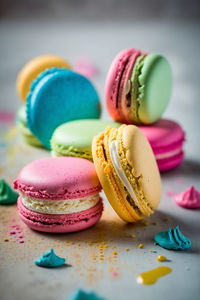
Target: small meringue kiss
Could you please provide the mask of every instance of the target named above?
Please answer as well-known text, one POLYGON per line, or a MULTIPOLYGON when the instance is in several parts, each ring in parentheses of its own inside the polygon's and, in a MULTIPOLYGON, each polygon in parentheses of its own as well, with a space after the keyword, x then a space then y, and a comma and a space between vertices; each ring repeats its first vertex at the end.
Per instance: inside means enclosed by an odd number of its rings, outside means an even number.
POLYGON ((191 209, 195 209, 200 208, 200 193, 198 190, 197 191, 193 185, 192 186, 183 192, 175 196, 174 199, 175 203, 180 206, 186 208, 191 209))

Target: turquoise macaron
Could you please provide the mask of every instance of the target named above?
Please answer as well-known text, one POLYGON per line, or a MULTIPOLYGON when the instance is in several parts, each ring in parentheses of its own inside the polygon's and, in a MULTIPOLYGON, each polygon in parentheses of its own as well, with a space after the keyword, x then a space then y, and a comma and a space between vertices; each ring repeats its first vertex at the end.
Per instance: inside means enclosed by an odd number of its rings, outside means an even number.
POLYGON ((27 117, 27 124, 32 133, 36 136, 45 147, 50 149, 50 139, 55 129, 62 124, 74 120, 90 118, 94 119, 99 118, 100 112, 100 106, 98 94, 90 81, 81 75, 69 70, 62 68, 53 68, 41 73, 32 84, 27 99, 26 105, 27 117))
POLYGON ((84 158, 92 161, 92 152, 91 148, 93 137, 103 131, 109 126, 117 128, 122 124, 112 121, 108 121, 93 119, 82 120, 74 121, 63 124, 56 129, 52 136, 51 141, 51 149, 52 149, 51 153, 53 157, 64 156, 72 156, 84 158))

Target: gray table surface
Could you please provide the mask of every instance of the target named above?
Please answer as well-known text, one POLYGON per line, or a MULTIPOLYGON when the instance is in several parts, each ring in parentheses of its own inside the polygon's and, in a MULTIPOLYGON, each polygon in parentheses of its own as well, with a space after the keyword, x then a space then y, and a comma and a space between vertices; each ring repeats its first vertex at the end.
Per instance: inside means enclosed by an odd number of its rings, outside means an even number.
MULTIPOLYGON (((103 109, 102 118, 109 119, 105 107, 103 95, 105 76, 110 63, 117 52, 123 48, 130 47, 135 47, 152 52, 162 53, 168 58, 172 66, 174 77, 174 86, 172 98, 164 117, 177 120, 183 127, 186 132, 187 138, 185 145, 185 159, 181 166, 175 170, 162 174, 163 196, 158 210, 148 220, 148 226, 142 223, 127 225, 120 221, 105 199, 105 210, 102 220, 93 228, 80 233, 58 235, 44 234, 31 231, 18 218, 15 205, 7 207, 0 206, 0 299, 5 300, 16 300, 67 299, 70 293, 78 287, 94 290, 109 300, 154 299, 199 299, 200 285, 200 260, 199 256, 200 248, 200 220, 199 210, 187 210, 176 206, 172 197, 167 196, 166 192, 179 193, 192 184, 200 190, 200 167, 199 142, 200 138, 199 105, 199 98, 200 94, 198 73, 200 66, 199 24, 186 22, 182 23, 142 22, 120 23, 114 22, 78 23, 40 22, 30 23, 1 21, 0 26, 0 64, 1 68, 0 79, 0 110, 9 110, 16 111, 20 104, 15 91, 15 81, 17 73, 26 61, 40 54, 51 53, 60 55, 66 58, 73 64, 78 57, 84 56, 93 60, 100 70, 99 76, 94 79, 94 83, 100 95, 103 109), (155 233, 166 229, 179 225, 183 233, 191 238, 192 244, 191 250, 184 252, 178 252, 168 251, 153 245, 153 238, 155 233), (172 267, 172 273, 160 279, 156 284, 149 286, 137 285, 136 276, 140 273, 161 265, 155 258, 160 254, 165 255, 169 260, 163 264, 172 267), (68 266, 58 269, 45 269, 36 267, 32 261, 52 247, 59 256, 67 257, 68 266), (25 243, 19 244, 15 236, 10 237, 9 232, 13 222, 18 224, 23 232, 25 243), (110 247, 104 249, 104 261, 99 260, 99 245, 103 242, 110 247), (111 269, 117 271, 119 276, 112 277, 111 269), (139 242, 144 244, 144 249, 138 249, 139 242), (115 259, 112 252, 116 250, 118 254, 115 259), (4 242, 4 237, 9 237, 9 242, 4 242), (135 234, 135 239, 130 238, 130 234, 135 234), (151 248, 158 253, 150 253, 151 248)), ((50 155, 47 151, 32 148, 22 143, 18 133, 12 128, 1 124, 0 175, 10 183, 15 179, 19 171, 24 164, 38 158, 50 155)))

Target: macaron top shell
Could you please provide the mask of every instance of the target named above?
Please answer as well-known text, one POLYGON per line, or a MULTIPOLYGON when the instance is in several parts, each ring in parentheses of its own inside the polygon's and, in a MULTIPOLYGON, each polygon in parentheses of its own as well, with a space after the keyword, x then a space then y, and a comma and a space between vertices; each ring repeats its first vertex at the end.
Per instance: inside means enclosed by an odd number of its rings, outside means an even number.
POLYGON ((59 126, 55 131, 52 137, 51 142, 51 146, 54 151, 57 151, 62 154, 62 151, 64 154, 65 149, 71 148, 79 150, 87 150, 91 152, 91 146, 93 137, 103 130, 108 126, 116 127, 116 128, 120 126, 120 123, 115 122, 111 121, 106 121, 95 119, 87 119, 85 120, 81 120, 68 122, 59 126))
POLYGON ((163 56, 156 54, 149 54, 145 56, 141 73, 138 78, 140 87, 139 86, 139 91, 138 102, 139 100, 138 114, 140 122, 144 124, 150 124, 156 122, 164 112, 168 104, 171 95, 172 89, 172 74, 170 66, 167 60, 163 56))
POLYGON ((124 147, 126 150, 126 157, 128 164, 132 166, 132 171, 135 177, 138 178, 139 183, 141 186, 144 194, 147 201, 151 200, 150 206, 155 210, 158 206, 160 201, 161 195, 161 183, 160 176, 156 162, 150 146, 146 138, 137 127, 132 125, 122 127, 118 130, 123 130, 122 136, 122 140, 124 147))
POLYGON ((50 140, 55 129, 60 125, 66 122, 79 119, 98 118, 100 113, 99 99, 95 89, 89 80, 81 75, 65 69, 52 68, 45 72, 44 72, 32 83, 31 90, 27 98, 27 120, 28 126, 35 136, 37 136, 44 146, 50 149, 50 140))
POLYGON ((17 189, 26 195, 32 197, 42 199, 62 200, 69 199, 75 199, 89 196, 96 193, 100 192, 101 188, 93 163, 87 160, 81 158, 67 157, 60 157, 58 158, 46 158, 34 161, 24 167, 21 171, 18 177, 14 182, 14 188, 17 189))
POLYGON ((140 129, 144 134, 147 138, 152 147, 153 150, 155 154, 159 154, 164 152, 167 150, 175 150, 179 146, 181 147, 185 139, 185 134, 181 127, 177 122, 170 120, 164 119, 160 119, 160 120, 151 126, 139 126, 140 129))
POLYGON ((30 88, 32 81, 36 79, 39 74, 47 69, 54 67, 63 67, 67 69, 70 69, 70 65, 67 61, 62 58, 55 55, 42 55, 44 56, 39 56, 29 61, 22 69, 18 75, 16 85, 18 94, 22 100, 22 101, 26 102, 26 98, 30 88))

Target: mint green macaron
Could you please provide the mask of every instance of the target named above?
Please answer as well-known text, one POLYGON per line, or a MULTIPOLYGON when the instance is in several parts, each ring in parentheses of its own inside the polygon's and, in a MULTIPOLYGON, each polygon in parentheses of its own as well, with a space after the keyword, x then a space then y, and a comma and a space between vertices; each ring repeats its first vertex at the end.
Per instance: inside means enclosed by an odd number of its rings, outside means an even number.
POLYGON ((132 73, 131 80, 132 91, 131 92, 131 110, 132 116, 135 124, 151 124, 157 121, 161 116, 166 109, 171 95, 172 87, 172 74, 170 66, 166 58, 158 54, 153 54, 143 55, 143 54, 137 57, 132 73))
POLYGON ((16 120, 17 126, 21 135, 22 135, 24 141, 28 144, 35 147, 43 147, 41 143, 39 141, 32 133, 28 128, 27 126, 26 111, 26 106, 24 105, 20 107, 17 113, 17 117, 16 120))
POLYGON ((53 157, 64 156, 72 156, 84 158, 92 161, 92 152, 91 147, 92 141, 94 136, 105 130, 106 127, 110 126, 116 128, 117 128, 122 124, 115 122, 111 121, 107 121, 95 119, 86 119, 84 120, 80 120, 68 122, 61 125, 55 130, 52 136, 51 141, 51 153, 53 157))

